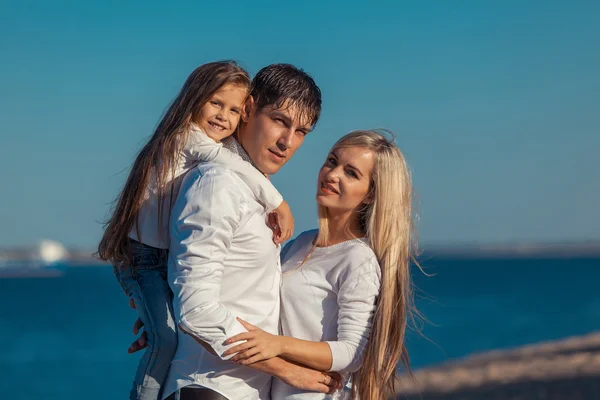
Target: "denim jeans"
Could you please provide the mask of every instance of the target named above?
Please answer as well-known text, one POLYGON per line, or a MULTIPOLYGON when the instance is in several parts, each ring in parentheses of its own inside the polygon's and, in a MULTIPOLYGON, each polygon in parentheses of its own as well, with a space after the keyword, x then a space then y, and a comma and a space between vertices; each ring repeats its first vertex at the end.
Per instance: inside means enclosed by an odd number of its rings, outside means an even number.
POLYGON ((159 399, 161 387, 166 377, 177 346, 177 337, 176 326, 173 319, 172 294, 167 281, 167 250, 157 249, 135 241, 131 239, 132 255, 132 262, 130 266, 122 265, 114 268, 115 275, 126 294, 133 300, 140 318, 144 324, 144 329, 147 334, 147 346, 138 366, 130 396, 130 400, 154 400, 159 399))

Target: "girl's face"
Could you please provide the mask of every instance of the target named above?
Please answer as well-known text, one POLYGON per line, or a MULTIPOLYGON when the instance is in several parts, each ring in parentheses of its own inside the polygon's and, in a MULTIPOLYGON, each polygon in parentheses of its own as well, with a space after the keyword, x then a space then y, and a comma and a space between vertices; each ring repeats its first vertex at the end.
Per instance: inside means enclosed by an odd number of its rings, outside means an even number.
POLYGON ((217 142, 233 134, 238 125, 240 118, 243 105, 247 95, 247 88, 239 85, 231 84, 225 84, 213 94, 200 110, 195 122, 208 136, 217 142))
POLYGON ((364 204, 371 202, 370 189, 374 164, 374 155, 372 151, 363 147, 342 147, 331 151, 320 171, 318 177, 318 185, 316 199, 318 203, 334 213, 358 210, 364 204))

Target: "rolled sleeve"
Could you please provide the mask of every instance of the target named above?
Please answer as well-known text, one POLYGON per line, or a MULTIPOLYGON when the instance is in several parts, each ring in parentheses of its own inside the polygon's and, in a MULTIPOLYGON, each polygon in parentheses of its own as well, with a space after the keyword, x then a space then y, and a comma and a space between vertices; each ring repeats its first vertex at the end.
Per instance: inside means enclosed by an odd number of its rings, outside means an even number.
POLYGON ((240 223, 242 210, 245 206, 245 201, 227 170, 209 169, 204 175, 195 168, 183 183, 171 215, 171 240, 169 266, 169 280, 174 296, 173 306, 178 323, 185 332, 194 336, 210 345, 219 357, 229 346, 224 346, 223 342, 228 338, 246 330, 220 301, 221 282, 224 270, 224 262, 235 231, 240 223))
POLYGON ((380 282, 379 275, 374 272, 368 272, 342 283, 338 295, 338 305, 339 309, 338 320, 338 341, 327 341, 332 353, 332 365, 329 371, 346 372, 356 372, 362 364, 364 352, 371 333, 376 301, 380 288, 380 282))

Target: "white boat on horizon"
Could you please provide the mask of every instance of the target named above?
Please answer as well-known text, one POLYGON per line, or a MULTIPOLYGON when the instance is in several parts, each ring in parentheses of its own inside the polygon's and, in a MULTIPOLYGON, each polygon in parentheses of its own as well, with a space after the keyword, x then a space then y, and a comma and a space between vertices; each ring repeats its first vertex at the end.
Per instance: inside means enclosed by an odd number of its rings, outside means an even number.
POLYGON ((0 252, 0 278, 16 278, 39 277, 58 277, 63 275, 66 270, 69 257, 69 253, 65 247, 60 243, 52 240, 42 240, 33 248, 28 248, 17 250, 0 252))

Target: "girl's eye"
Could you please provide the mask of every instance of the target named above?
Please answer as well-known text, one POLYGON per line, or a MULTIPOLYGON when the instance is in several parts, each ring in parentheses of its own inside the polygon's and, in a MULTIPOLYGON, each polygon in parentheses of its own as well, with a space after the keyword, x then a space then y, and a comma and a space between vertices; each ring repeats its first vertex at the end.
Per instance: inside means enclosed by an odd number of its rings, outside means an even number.
POLYGON ((357 178, 357 174, 352 170, 348 170, 347 173, 350 176, 354 178, 357 178))
POLYGON ((329 157, 327 160, 330 164, 335 165, 336 161, 334 157, 329 157))
POLYGON ((231 112, 235 114, 239 114, 240 112, 240 111, 236 109, 232 109, 231 112))
POLYGON ((219 106, 219 102, 214 100, 212 100, 211 103, 212 104, 216 106, 219 106))

